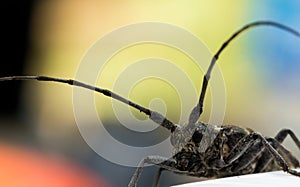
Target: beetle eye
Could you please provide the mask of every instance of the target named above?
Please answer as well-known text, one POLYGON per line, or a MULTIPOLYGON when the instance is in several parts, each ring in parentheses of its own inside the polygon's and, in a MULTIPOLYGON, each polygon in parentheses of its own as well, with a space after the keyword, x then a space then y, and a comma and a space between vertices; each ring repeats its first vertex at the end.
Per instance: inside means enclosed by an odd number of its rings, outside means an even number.
POLYGON ((198 142, 199 144, 202 139, 202 133, 198 132, 200 131, 195 131, 192 137, 192 141, 197 144, 198 142))

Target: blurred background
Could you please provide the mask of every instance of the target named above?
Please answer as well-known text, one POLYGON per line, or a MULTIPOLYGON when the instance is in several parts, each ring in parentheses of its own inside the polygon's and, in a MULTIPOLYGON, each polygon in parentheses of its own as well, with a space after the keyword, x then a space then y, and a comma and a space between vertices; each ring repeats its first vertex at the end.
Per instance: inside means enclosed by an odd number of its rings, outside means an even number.
MULTIPOLYGON (((78 67, 87 50, 99 39, 108 33, 123 26, 139 22, 152 21, 174 24, 187 30, 202 40, 214 54, 223 43, 235 31, 249 22, 265 19, 279 22, 300 31, 300 2, 279 0, 255 1, 176 1, 110 1, 92 0, 80 1, 68 0, 52 1, 48 0, 38 1, 23 0, 19 2, 4 2, 5 11, 2 25, 4 45, 0 76, 17 75, 47 75, 57 77, 74 78, 78 67)), ((1 82, 0 130, 1 134, 0 141, 1 163, 7 163, 7 168, 0 168, 5 175, 0 176, 1 186, 25 186, 11 183, 25 178, 32 181, 39 171, 32 168, 50 169, 43 181, 52 181, 54 186, 60 186, 53 181, 58 179, 52 174, 66 170, 66 176, 72 175, 77 180, 85 180, 85 186, 126 186, 134 172, 135 168, 120 166, 103 159, 88 146, 80 134, 73 115, 72 90, 70 86, 51 83, 31 82, 1 82), (32 174, 22 178, 18 171, 25 171, 32 174), (51 170, 51 166, 56 164, 65 166, 51 170), (29 159, 33 165, 21 165, 29 159), (8 164, 17 162, 21 164, 8 164), (1 184, 4 180, 8 183, 1 184)), ((300 40, 292 35, 270 27, 260 27, 245 33, 231 44, 221 56, 219 62, 226 86, 226 112, 223 124, 237 125, 251 128, 267 136, 274 136, 281 128, 292 128, 296 134, 300 135, 300 119, 298 115, 300 108, 300 75, 300 40)), ((172 105, 174 97, 165 97, 170 93, 162 88, 155 91, 155 96, 161 95, 167 104, 167 117, 173 121, 178 123, 176 104, 172 105)), ((161 186, 168 186, 198 179, 164 173, 161 182, 161 186)), ((130 99, 147 106, 154 92, 146 91, 131 95, 130 99)), ((147 167, 140 180, 143 186, 151 186, 157 167, 147 167)), ((115 136, 121 136, 122 130, 110 117, 114 114, 107 114, 108 128, 115 132, 115 136)), ((210 99, 208 95, 204 113, 200 120, 207 123, 210 114, 210 99)), ((300 158, 299 151, 289 138, 284 144, 300 158)), ((154 138, 148 136, 144 139, 131 137, 129 141, 145 141, 147 145, 154 138)), ((199 74, 194 81, 200 89, 203 74, 199 74)), ((119 73, 112 68, 106 73, 114 75, 119 73)), ((102 104, 99 108, 105 111, 109 104, 102 104)), ((110 89, 109 83, 101 85, 101 80, 98 85, 110 89)), ((138 55, 142 51, 132 51, 129 55, 138 55)), ((140 86, 142 90, 147 88, 146 82, 140 86)), ((101 100, 105 96, 99 95, 97 99, 101 100)), ((111 102, 106 99, 98 102, 111 102)), ((62 181, 71 179, 65 177, 62 181)), ((87 119, 87 123, 93 123, 87 119)))

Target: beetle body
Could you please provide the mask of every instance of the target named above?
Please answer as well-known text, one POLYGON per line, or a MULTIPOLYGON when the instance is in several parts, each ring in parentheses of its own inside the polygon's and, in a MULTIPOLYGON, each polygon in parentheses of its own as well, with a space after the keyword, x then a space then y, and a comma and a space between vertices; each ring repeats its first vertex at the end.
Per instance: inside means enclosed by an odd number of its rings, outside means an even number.
MULTIPOLYGON (((186 128, 180 130, 172 134, 171 141, 174 147, 172 159, 176 162, 172 167, 182 171, 186 171, 193 176, 211 178, 215 178, 238 175, 260 172, 279 170, 280 168, 273 158, 263 147, 262 143, 257 140, 253 143, 249 142, 244 142, 247 136, 248 136, 255 131, 248 128, 243 128, 235 126, 219 126, 207 125, 199 122, 193 126, 195 128, 186 128), (253 144, 256 146, 258 151, 248 150, 249 144, 253 144), (262 161, 268 161, 268 164, 262 169, 258 169, 262 161), (242 146, 244 146, 243 151, 235 152, 234 151, 240 150, 238 146, 242 146), (266 159, 264 154, 269 154, 269 160, 266 159), (183 139, 186 137, 191 137, 189 140, 183 139), (194 134, 191 136, 186 135, 192 133, 194 134), (194 129, 194 133, 190 131, 194 129), (236 158, 232 158, 231 154, 236 158), (252 157, 249 161, 248 157, 252 157), (208 129, 211 129, 210 133, 208 129)), ((291 168, 295 168, 299 167, 299 163, 295 157, 289 154, 289 158, 285 158, 288 162, 291 158, 294 162, 289 162, 291 168)))

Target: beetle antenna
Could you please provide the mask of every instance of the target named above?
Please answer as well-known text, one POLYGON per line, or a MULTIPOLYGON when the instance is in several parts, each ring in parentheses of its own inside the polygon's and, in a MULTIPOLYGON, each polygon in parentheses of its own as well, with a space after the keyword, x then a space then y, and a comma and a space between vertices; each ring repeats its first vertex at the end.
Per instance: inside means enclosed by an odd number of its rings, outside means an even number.
POLYGON ((239 35, 248 29, 260 26, 271 26, 288 32, 300 38, 300 33, 297 31, 289 27, 279 23, 271 21, 257 21, 248 24, 243 27, 237 31, 228 39, 224 42, 212 59, 208 69, 206 73, 203 78, 201 93, 200 95, 198 104, 195 106, 190 114, 189 119, 189 123, 192 124, 196 122, 199 118, 201 114, 203 111, 203 105, 204 99, 206 92, 211 73, 212 70, 215 64, 223 50, 229 45, 229 43, 239 35))
POLYGON ((109 90, 98 87, 92 86, 76 80, 68 79, 57 78, 45 76, 11 76, 9 77, 4 77, 0 78, 0 81, 6 81, 27 80, 31 80, 46 81, 62 83, 84 88, 101 93, 106 96, 115 99, 128 105, 134 108, 147 115, 151 120, 169 130, 172 132, 177 128, 177 125, 172 122, 161 114, 157 112, 151 110, 131 101, 109 90))

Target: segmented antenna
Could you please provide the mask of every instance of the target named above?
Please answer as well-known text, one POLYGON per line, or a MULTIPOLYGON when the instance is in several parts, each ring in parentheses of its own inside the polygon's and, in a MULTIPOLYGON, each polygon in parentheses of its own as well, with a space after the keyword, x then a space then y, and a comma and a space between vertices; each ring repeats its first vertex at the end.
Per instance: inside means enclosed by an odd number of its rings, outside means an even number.
POLYGON ((151 120, 160 125, 164 127, 172 132, 176 129, 177 125, 175 124, 159 113, 139 105, 115 93, 109 90, 98 87, 92 86, 76 80, 71 79, 67 79, 57 78, 45 76, 12 76, 8 77, 4 77, 0 78, 0 81, 6 81, 27 80, 32 80, 45 81, 56 82, 60 83, 67 84, 84 88, 101 93, 106 96, 110 97, 126 104, 134 108, 147 115, 151 120))
MULTIPOLYGON (((29 80, 48 81, 55 82, 72 85, 84 88, 101 93, 106 96, 115 99, 128 105, 134 108, 147 115, 151 120, 160 125, 173 132, 178 126, 165 117, 161 114, 139 105, 109 90, 98 87, 92 86, 76 80, 71 79, 67 79, 57 78, 45 76, 12 76, 8 77, 4 77, 0 78, 0 81, 8 81, 25 80, 29 80)), ((203 110, 203 103, 207 87, 211 72, 222 51, 224 50, 231 41, 244 31, 251 28, 258 26, 273 26, 280 29, 284 30, 299 37, 300 37, 300 33, 284 25, 275 22, 269 21, 258 21, 246 25, 236 32, 226 41, 222 45, 212 59, 209 67, 206 74, 203 78, 202 90, 200 95, 198 104, 194 107, 189 117, 189 123, 191 124, 196 123, 200 116, 203 110)))
POLYGON ((282 24, 276 22, 268 21, 257 21, 246 25, 234 33, 228 40, 224 42, 212 59, 209 67, 206 73, 203 78, 201 93, 200 95, 198 104, 195 106, 190 114, 189 118, 189 122, 190 124, 194 124, 199 118, 203 111, 203 105, 204 99, 206 92, 211 73, 212 70, 215 64, 223 50, 226 48, 231 41, 243 32, 251 28, 257 27, 260 26, 273 26, 273 27, 281 29, 290 33, 300 38, 300 33, 293 29, 282 24))

